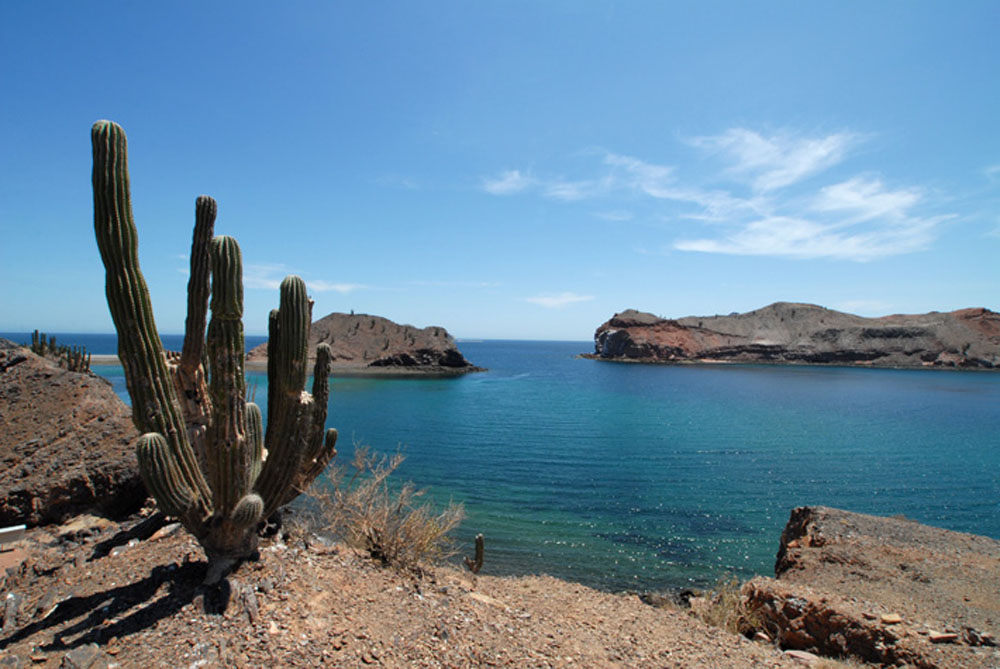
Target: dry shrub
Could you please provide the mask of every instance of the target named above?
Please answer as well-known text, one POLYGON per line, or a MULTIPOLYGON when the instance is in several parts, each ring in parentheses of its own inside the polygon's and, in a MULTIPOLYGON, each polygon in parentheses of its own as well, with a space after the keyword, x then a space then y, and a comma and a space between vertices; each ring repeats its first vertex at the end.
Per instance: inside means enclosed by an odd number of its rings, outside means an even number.
POLYGON ((460 524, 464 516, 463 505, 452 503, 438 513, 430 502, 421 500, 426 491, 417 489, 411 481, 395 487, 389 479, 405 458, 400 452, 390 456, 374 453, 366 446, 356 446, 353 459, 349 467, 331 467, 329 479, 324 489, 314 484, 310 492, 316 503, 320 527, 339 536, 350 545, 366 552, 382 565, 406 569, 419 569, 420 562, 434 562, 455 554, 448 534, 460 524))
POLYGON ((741 596, 741 582, 734 576, 721 578, 713 589, 705 594, 696 606, 692 601, 692 610, 696 616, 708 624, 728 631, 732 633, 748 636, 764 627, 762 615, 741 596))

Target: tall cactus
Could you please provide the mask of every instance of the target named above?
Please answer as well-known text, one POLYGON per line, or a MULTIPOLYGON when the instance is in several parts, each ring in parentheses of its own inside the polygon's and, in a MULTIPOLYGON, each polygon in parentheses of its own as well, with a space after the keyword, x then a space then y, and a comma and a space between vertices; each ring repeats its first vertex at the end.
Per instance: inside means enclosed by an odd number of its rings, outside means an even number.
POLYGON ((210 196, 198 197, 192 246, 185 338, 181 355, 164 353, 156 327, 147 287, 139 267, 136 232, 130 200, 126 137, 120 125, 101 120, 92 127, 95 234, 106 271, 106 296, 118 335, 119 353, 132 403, 133 421, 142 434, 136 447, 140 471, 147 488, 165 512, 177 516, 202 545, 209 559, 207 582, 218 581, 232 566, 256 552, 258 523, 297 495, 323 470, 335 453, 336 429, 325 430, 331 351, 325 343, 317 348, 312 395, 304 391, 311 306, 303 280, 290 275, 281 283, 279 308, 270 313, 268 426, 264 432, 259 407, 245 400, 242 262, 239 246, 231 237, 213 237, 216 203, 210 196), (205 328, 211 295, 211 319, 205 328))

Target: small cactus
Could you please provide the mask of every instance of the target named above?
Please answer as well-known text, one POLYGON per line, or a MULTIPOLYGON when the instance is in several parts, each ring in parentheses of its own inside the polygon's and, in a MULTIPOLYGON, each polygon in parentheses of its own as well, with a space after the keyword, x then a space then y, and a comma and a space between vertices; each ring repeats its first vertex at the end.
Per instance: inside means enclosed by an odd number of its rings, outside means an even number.
POLYGON ((475 538, 475 549, 474 558, 464 557, 464 562, 466 566, 473 574, 477 574, 482 567, 484 558, 484 539, 483 534, 479 533, 475 538))
POLYGON ((321 344, 316 356, 312 394, 304 392, 311 307, 303 280, 290 275, 281 284, 279 309, 270 312, 268 426, 263 428, 260 409, 247 400, 244 365, 242 258, 235 239, 213 236, 217 205, 210 196, 197 198, 183 351, 177 356, 164 353, 156 328, 147 287, 139 267, 136 232, 130 200, 126 137, 120 125, 101 120, 92 127, 95 234, 106 271, 106 295, 119 338, 119 355, 132 401, 133 421, 142 434, 137 445, 140 474, 163 511, 177 517, 202 545, 209 559, 207 583, 218 581, 233 566, 256 552, 258 524, 305 489, 335 455, 336 429, 325 430, 331 351, 321 344))
POLYGON ((47 338, 46 334, 34 329, 32 336, 32 342, 30 346, 30 350, 41 357, 54 357, 70 371, 77 372, 90 372, 91 356, 86 350, 85 346, 76 346, 56 345, 56 337, 47 338))

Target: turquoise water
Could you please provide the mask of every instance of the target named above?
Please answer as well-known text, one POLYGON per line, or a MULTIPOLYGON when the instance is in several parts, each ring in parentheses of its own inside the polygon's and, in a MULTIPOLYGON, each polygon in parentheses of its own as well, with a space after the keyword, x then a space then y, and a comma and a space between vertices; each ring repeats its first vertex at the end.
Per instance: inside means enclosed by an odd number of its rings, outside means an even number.
MULTIPOLYGON (((490 372, 440 380, 333 379, 329 423, 341 431, 338 460, 349 461, 352 439, 384 452, 404 446, 407 457, 399 475, 431 489, 434 498, 464 502, 468 516, 458 536, 471 554, 471 537, 482 531, 487 541, 485 573, 547 573, 608 589, 654 590, 713 582, 723 574, 771 574, 781 529, 795 505, 821 504, 881 515, 901 514, 932 525, 1000 537, 1000 373, 754 366, 652 366, 606 363, 575 358, 591 346, 586 342, 489 342, 461 343, 465 356, 490 372)), ((125 392, 120 367, 96 368, 125 392)), ((258 403, 265 407, 266 377, 255 375, 258 403)))

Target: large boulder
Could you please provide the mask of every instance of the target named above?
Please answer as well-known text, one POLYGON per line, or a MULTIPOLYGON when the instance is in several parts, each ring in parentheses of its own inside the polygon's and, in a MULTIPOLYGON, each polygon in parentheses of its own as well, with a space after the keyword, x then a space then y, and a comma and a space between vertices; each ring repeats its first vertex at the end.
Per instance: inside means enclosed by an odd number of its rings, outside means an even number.
POLYGON ((136 510, 146 498, 132 444, 138 434, 132 423, 129 409, 116 394, 107 380, 92 373, 79 373, 60 368, 57 364, 7 340, 0 339, 0 525, 26 524, 30 526, 59 521, 86 510, 97 510, 114 517, 124 516, 136 510))

